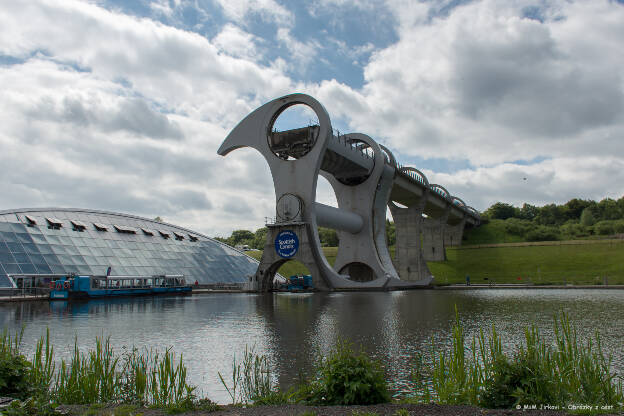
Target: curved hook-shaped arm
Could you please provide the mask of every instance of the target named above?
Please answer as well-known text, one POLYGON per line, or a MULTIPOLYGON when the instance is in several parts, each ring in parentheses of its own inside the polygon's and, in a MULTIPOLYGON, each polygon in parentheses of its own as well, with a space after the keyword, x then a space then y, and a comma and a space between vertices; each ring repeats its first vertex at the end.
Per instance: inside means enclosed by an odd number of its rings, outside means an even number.
POLYGON ((322 104, 309 95, 297 93, 281 97, 271 101, 255 110, 241 121, 230 133, 226 138, 216 153, 224 157, 233 150, 243 147, 251 147, 261 152, 266 158, 274 153, 269 149, 268 138, 268 134, 272 124, 279 115, 288 107, 298 104, 304 104, 310 107, 316 114, 319 120, 320 128, 317 144, 318 146, 318 141, 326 141, 332 134, 332 129, 329 116, 322 104))

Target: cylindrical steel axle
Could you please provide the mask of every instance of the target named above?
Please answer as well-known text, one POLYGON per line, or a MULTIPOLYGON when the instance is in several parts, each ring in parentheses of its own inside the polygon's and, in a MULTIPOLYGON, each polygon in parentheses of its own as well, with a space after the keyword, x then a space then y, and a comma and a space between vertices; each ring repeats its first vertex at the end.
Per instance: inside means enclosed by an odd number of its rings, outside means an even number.
POLYGON ((364 221, 360 215, 337 208, 316 202, 314 205, 317 216, 318 225, 330 228, 350 232, 348 233, 356 234, 360 232, 363 226, 364 221))

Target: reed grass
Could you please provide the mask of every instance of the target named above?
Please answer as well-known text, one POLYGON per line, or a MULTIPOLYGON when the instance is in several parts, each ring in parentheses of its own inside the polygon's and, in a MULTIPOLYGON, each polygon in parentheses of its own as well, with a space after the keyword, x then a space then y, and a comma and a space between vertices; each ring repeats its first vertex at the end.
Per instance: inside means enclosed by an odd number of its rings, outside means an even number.
POLYGON ((196 387, 188 385, 186 381, 187 375, 187 371, 186 367, 183 363, 183 358, 182 353, 177 365, 175 359, 175 355, 169 347, 160 358, 158 354, 155 355, 154 364, 150 370, 148 380, 151 380, 148 384, 149 397, 154 405, 162 407, 170 406, 193 400, 196 387))
POLYGON ((20 347, 23 337, 24 327, 22 327, 21 330, 13 335, 5 328, 0 335, 0 357, 8 357, 20 355, 20 347))
POLYGON ((55 372, 54 353, 54 347, 51 345, 50 340, 49 328, 47 328, 45 337, 41 337, 37 342, 31 365, 31 370, 30 375, 33 386, 40 393, 47 393, 48 391, 55 372))
POLYGON ((218 376, 222 384, 230 396, 233 404, 242 403, 251 403, 260 402, 264 404, 273 404, 282 403, 287 401, 287 397, 284 393, 280 393, 277 388, 268 359, 265 355, 255 353, 255 348, 246 346, 244 351, 242 360, 238 362, 234 355, 232 366, 231 386, 226 382, 222 374, 219 371, 218 376))
POLYGON ((518 405, 550 405, 565 409, 568 404, 590 404, 595 411, 597 407, 611 406, 615 409, 622 408, 624 400, 622 378, 611 372, 611 359, 604 354, 598 332, 584 343, 578 339, 576 329, 570 323, 567 315, 563 312, 554 319, 554 340, 545 340, 535 326, 525 327, 525 341, 514 354, 507 355, 503 352, 501 339, 493 326, 487 337, 481 329, 478 336, 473 336, 470 346, 466 345, 464 332, 457 315, 452 331, 452 346, 450 350, 432 354, 431 362, 425 362, 422 354, 416 357, 413 374, 414 382, 414 401, 419 402, 435 401, 444 404, 468 404, 491 408, 511 408, 518 405))
MULTIPOLYGON (((611 372, 611 358, 603 352, 601 339, 598 333, 584 341, 579 339, 576 329, 563 312, 554 318, 553 339, 546 339, 534 325, 524 329, 524 342, 512 353, 505 353, 501 337, 494 326, 486 333, 482 328, 471 340, 467 338, 456 311, 456 321, 451 332, 451 349, 437 352, 432 341, 430 359, 421 354, 416 355, 413 364, 413 401, 423 403, 433 401, 443 404, 467 404, 490 408, 511 408, 516 406, 546 404, 564 409, 569 404, 589 404, 593 406, 608 406, 617 411, 624 407, 623 378, 611 372)), ((35 389, 28 394, 37 399, 25 405, 48 412, 50 403, 76 404, 121 403, 143 406, 155 406, 174 411, 197 409, 199 403, 207 409, 214 409, 214 404, 206 399, 197 400, 194 387, 187 383, 187 369, 180 354, 179 360, 170 348, 161 353, 151 349, 132 348, 119 354, 114 349, 109 338, 96 337, 95 347, 87 352, 79 352, 76 338, 72 356, 55 367, 54 348, 50 342, 50 334, 47 330, 37 343, 31 362, 25 361, 29 367, 28 381, 35 389)), ((231 384, 226 382, 222 374, 217 374, 235 404, 278 404, 306 400, 318 391, 324 402, 343 394, 334 393, 327 386, 340 385, 352 392, 367 384, 354 376, 363 373, 372 384, 383 384, 381 368, 369 365, 363 354, 357 354, 345 347, 332 352, 315 374, 327 376, 292 392, 279 392, 268 358, 246 347, 241 360, 233 359, 231 384)), ((0 356, 12 361, 14 357, 21 357, 20 348, 23 331, 12 335, 5 330, 0 335, 0 356)))
POLYGON ((115 356, 109 338, 103 341, 101 337, 96 337, 95 349, 85 354, 79 351, 77 339, 75 339, 73 355, 69 361, 62 359, 59 370, 54 381, 53 392, 55 399, 64 404, 87 404, 112 402, 117 400, 119 387, 121 382, 121 375, 117 368, 120 359, 115 356))
MULTIPOLYGON (((171 409, 190 410, 196 402, 195 387, 190 385, 187 380, 187 370, 181 354, 178 360, 170 347, 162 354, 150 349, 140 350, 134 347, 121 355, 117 354, 111 343, 110 337, 96 337, 94 348, 86 352, 80 352, 77 339, 75 339, 73 353, 69 359, 61 359, 57 370, 54 359, 54 348, 50 342, 50 334, 48 329, 37 343, 33 357, 30 363, 29 381, 36 389, 35 394, 45 397, 48 402, 67 404, 125 403, 154 406, 171 409)), ((0 355, 4 353, 19 354, 21 335, 11 336, 5 330, 0 337, 0 355)))

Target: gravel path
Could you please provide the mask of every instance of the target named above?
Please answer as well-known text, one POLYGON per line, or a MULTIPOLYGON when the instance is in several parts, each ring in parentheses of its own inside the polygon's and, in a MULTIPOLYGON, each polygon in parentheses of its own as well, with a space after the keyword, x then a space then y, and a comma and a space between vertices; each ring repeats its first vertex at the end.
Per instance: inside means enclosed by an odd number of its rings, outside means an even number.
MULTIPOLYGON (((257 406, 246 408, 227 406, 216 412, 196 412, 184 413, 180 415, 241 416, 297 416, 301 415, 312 416, 344 416, 362 415, 366 413, 370 413, 382 416, 394 416, 399 409, 407 409, 409 416, 482 416, 486 415, 499 416, 507 415, 512 416, 552 416, 569 414, 561 411, 537 410, 517 410, 483 409, 471 406, 427 405, 403 404, 389 404, 366 406, 314 406, 294 405, 272 406, 257 406)), ((80 406, 63 406, 59 410, 67 415, 76 416, 83 415, 87 408, 80 406)), ((164 416, 168 414, 161 410, 145 408, 139 409, 133 414, 141 414, 145 416, 164 416)), ((99 415, 114 415, 116 406, 100 409, 99 415)), ((616 415, 624 415, 624 413, 610 413, 616 415)))

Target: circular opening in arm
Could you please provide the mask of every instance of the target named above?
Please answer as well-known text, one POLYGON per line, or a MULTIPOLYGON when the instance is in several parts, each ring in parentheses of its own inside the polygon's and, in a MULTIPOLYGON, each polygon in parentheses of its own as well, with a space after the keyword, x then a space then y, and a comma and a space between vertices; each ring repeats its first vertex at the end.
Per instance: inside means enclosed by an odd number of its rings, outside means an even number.
POLYGON ((318 137, 320 129, 320 124, 319 119, 316 113, 312 108, 305 104, 299 103, 291 103, 280 109, 274 116, 269 126, 267 137, 269 147, 274 154, 281 159, 286 160, 296 160, 306 155, 314 146, 318 137))

